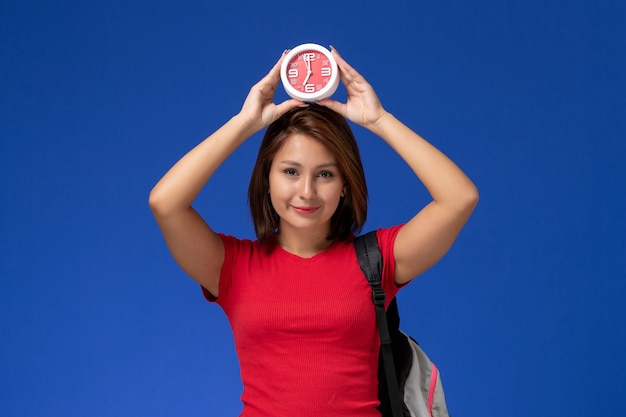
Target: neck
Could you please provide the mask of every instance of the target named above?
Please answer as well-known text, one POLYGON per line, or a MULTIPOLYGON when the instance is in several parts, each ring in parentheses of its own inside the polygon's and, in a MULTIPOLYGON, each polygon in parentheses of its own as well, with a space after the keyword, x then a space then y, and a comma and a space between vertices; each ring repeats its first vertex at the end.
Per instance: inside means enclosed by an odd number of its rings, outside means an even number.
POLYGON ((277 236, 277 241, 282 248, 288 252, 303 258, 309 258, 314 256, 319 253, 324 251, 330 247, 333 241, 327 239, 327 231, 320 233, 317 231, 309 233, 299 230, 294 233, 284 230, 280 230, 277 236))

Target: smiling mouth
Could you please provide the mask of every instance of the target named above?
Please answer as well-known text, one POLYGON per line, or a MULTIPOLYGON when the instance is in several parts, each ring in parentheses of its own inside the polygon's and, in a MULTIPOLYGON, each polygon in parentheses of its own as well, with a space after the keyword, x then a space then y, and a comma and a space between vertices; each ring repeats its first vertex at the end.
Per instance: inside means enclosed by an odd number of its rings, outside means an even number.
POLYGON ((320 207, 295 207, 295 205, 293 208, 297 213, 302 214, 312 214, 316 212, 319 208, 320 207))

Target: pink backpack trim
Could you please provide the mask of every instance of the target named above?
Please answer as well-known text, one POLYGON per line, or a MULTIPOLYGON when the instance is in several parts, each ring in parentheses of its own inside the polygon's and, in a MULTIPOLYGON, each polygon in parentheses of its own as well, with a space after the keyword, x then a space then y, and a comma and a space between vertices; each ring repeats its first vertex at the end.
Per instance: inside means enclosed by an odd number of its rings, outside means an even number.
POLYGON ((430 416, 433 417, 433 413, 432 411, 434 399, 436 385, 437 383, 438 371, 434 363, 432 365, 430 386, 428 396, 428 411, 430 416))

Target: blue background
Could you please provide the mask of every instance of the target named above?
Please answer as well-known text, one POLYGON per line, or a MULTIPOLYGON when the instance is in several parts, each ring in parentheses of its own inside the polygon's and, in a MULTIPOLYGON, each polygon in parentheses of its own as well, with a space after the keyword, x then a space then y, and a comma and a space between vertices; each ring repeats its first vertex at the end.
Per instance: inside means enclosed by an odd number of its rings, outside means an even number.
MULTIPOLYGON (((626 145, 626 3, 619 1, 330 1, 304 2, 208 1, 0 1, 0 416, 236 416, 241 388, 230 328, 219 307, 205 303, 196 284, 181 273, 168 252, 146 203, 150 189, 175 161, 239 110, 250 87, 267 72, 284 50, 309 41, 333 46, 373 84, 386 108, 453 158, 478 185, 482 201, 447 257, 400 293, 402 328, 417 337, 441 369, 450 410, 454 416, 563 416, 620 415, 626 407, 625 361, 626 225, 626 145)), ((424 188, 390 147, 356 126, 370 188, 370 211, 365 230, 404 222, 429 200, 424 188)), ((261 135, 255 135, 235 152, 205 188, 194 205, 217 230, 244 237, 252 236, 245 191, 261 135)), ((346 98, 342 86, 335 98, 346 98)), ((280 87, 276 99, 287 98, 280 87)))

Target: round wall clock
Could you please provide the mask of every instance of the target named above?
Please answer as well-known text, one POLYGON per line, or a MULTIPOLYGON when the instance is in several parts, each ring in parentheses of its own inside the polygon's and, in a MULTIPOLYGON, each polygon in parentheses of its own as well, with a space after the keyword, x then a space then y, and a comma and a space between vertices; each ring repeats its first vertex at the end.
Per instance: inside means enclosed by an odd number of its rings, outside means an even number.
POLYGON ((310 43, 297 46, 289 51, 283 60, 280 73, 283 86, 290 97, 307 102, 312 102, 330 97, 337 89, 340 80, 338 66, 330 51, 321 45, 310 43))

